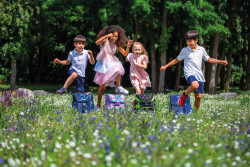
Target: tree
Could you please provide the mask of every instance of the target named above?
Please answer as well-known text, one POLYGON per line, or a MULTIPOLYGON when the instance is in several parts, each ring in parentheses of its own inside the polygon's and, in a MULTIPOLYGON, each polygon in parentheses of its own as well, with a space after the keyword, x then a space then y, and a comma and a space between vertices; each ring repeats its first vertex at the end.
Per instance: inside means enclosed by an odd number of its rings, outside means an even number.
POLYGON ((0 33, 1 45, 1 55, 4 61, 9 63, 10 61, 11 65, 11 71, 10 88, 15 90, 17 70, 16 67, 17 60, 21 59, 24 51, 22 47, 28 40, 26 37, 30 19, 30 15, 31 16, 33 11, 31 7, 30 6, 30 1, 22 0, 13 1, 4 0, 0 2, 0 4, 1 9, 0 14, 1 25, 2 25, 0 33))

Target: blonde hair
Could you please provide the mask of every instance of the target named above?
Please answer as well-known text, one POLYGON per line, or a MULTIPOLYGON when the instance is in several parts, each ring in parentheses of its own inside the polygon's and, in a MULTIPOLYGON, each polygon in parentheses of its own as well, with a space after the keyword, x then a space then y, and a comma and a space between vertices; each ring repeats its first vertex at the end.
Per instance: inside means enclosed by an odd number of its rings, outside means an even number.
POLYGON ((141 49, 141 54, 144 55, 148 56, 148 54, 144 47, 143 46, 140 42, 134 42, 132 49, 133 54, 134 53, 135 45, 140 45, 141 49))

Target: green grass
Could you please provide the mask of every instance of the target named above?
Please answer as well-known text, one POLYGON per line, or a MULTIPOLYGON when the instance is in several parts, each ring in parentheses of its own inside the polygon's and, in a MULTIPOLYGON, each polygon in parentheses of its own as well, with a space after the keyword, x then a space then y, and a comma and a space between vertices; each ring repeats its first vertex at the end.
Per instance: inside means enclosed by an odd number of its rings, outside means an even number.
MULTIPOLYGON (((234 98, 224 98, 217 95, 207 95, 203 97, 201 107, 198 114, 192 114, 188 116, 182 116, 178 117, 169 112, 169 97, 177 92, 173 92, 166 94, 156 94, 155 96, 157 103, 156 113, 142 112, 134 113, 130 102, 134 99, 134 95, 126 96, 127 111, 105 111, 82 114, 71 108, 72 98, 72 94, 68 93, 62 95, 52 94, 40 96, 36 96, 35 100, 21 99, 13 99, 15 104, 5 109, 2 105, 0 128, 0 165, 17 166, 105 166, 137 167, 146 166, 150 167, 181 166, 249 166, 250 153, 249 150, 249 120, 250 112, 249 95, 245 92, 234 98)), ((191 95, 191 103, 193 104, 195 96, 191 95)), ((94 99, 95 105, 97 98, 95 93, 94 99)), ((102 102, 104 106, 104 95, 102 102)), ((104 93, 109 93, 108 90, 104 93)))

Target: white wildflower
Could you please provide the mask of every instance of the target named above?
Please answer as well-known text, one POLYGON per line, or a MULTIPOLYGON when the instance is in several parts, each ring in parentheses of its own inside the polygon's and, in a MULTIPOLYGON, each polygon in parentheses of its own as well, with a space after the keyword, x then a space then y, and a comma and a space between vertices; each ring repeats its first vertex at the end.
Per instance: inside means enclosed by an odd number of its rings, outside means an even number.
POLYGON ((83 156, 85 158, 91 158, 91 154, 89 153, 84 153, 83 156))

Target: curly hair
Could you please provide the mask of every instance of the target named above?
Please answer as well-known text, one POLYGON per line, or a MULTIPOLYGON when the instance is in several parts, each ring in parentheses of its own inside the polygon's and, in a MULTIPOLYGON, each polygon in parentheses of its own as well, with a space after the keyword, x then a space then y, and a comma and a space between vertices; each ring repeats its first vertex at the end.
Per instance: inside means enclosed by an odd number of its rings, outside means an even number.
POLYGON ((139 45, 141 48, 141 54, 144 55, 148 56, 148 54, 143 45, 139 42, 134 42, 132 49, 133 54, 134 53, 135 45, 139 45))
POLYGON ((118 32, 118 40, 116 41, 116 45, 119 47, 125 47, 127 39, 126 35, 125 34, 125 30, 119 26, 117 25, 112 25, 110 26, 106 26, 101 30, 99 32, 97 36, 98 39, 101 38, 101 37, 111 33, 118 32))

